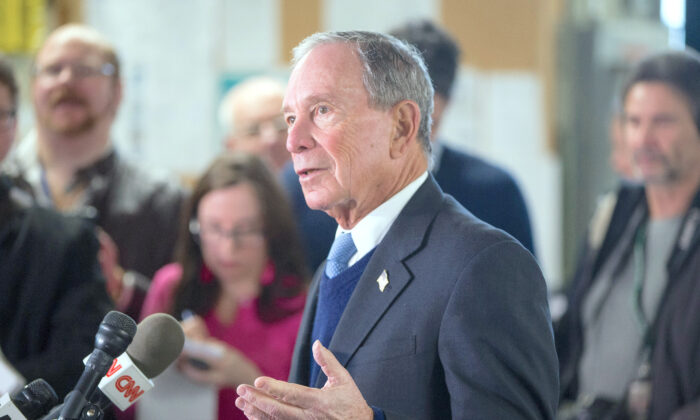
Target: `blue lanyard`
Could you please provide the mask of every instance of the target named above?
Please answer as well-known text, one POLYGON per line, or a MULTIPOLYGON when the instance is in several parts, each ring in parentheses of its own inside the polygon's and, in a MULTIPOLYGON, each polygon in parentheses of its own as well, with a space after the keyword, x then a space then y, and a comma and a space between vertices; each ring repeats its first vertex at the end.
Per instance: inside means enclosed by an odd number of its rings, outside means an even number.
POLYGON ((40 172, 41 176, 40 177, 41 187, 44 194, 48 199, 52 206, 56 205, 55 204, 54 201, 53 196, 50 189, 46 175, 46 171, 42 167, 40 172))

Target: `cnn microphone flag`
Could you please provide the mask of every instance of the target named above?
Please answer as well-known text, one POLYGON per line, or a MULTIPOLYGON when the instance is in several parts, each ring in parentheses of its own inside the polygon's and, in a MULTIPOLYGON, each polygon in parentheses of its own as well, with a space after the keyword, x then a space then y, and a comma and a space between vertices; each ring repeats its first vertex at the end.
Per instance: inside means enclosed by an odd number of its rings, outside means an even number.
POLYGON ((128 354, 125 352, 114 360, 108 372, 101 380, 98 386, 102 393, 109 398, 111 402, 121 410, 125 410, 142 396, 146 392, 153 388, 154 383, 141 372, 134 364, 128 354))

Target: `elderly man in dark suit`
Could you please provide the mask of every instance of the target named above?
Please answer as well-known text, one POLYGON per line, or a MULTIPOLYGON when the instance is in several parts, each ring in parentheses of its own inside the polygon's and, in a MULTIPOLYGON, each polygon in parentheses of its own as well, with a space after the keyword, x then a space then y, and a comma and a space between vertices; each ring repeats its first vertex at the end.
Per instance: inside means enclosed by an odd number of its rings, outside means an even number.
MULTIPOLYGON (((504 169, 475 155, 458 150, 446 144, 438 135, 443 117, 451 102, 453 87, 459 68, 460 48, 450 34, 431 21, 421 19, 408 22, 391 30, 390 34, 414 46, 420 51, 429 73, 434 90, 431 134, 432 162, 430 170, 442 190, 453 197, 476 217, 510 234, 535 255, 536 251, 528 210, 524 196, 512 175, 504 169)), ((289 196, 301 233, 310 267, 315 270, 325 258, 335 237, 336 223, 323 212, 311 209, 306 204, 301 186, 293 166, 290 161, 281 171, 281 181, 289 196)))
POLYGON ((553 419, 558 397, 558 373, 544 280, 534 258, 517 241, 475 218, 453 199, 443 194, 428 170, 433 87, 418 51, 390 36, 366 32, 339 32, 314 34, 298 45, 283 108, 289 129, 287 141, 308 205, 331 215, 340 224, 332 248, 312 284, 293 359, 289 383, 261 377, 252 385, 240 385, 237 405, 251 418, 436 418, 553 419))

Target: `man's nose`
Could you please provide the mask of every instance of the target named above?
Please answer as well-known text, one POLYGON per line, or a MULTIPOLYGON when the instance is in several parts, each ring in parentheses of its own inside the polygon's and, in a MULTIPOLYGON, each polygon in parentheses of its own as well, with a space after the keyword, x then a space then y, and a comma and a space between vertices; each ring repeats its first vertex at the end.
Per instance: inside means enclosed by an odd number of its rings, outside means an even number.
POLYGON ((57 72, 54 77, 55 82, 65 83, 75 81, 79 79, 80 77, 75 67, 70 65, 63 65, 57 72))
POLYGON ((313 147, 315 143, 311 133, 311 125, 309 121, 302 118, 297 118, 293 125, 288 128, 286 145, 287 149, 290 153, 296 153, 313 147))
POLYGON ((643 123, 639 125, 636 131, 632 134, 630 139, 632 144, 639 146, 644 147, 654 144, 656 139, 654 127, 652 123, 643 123))

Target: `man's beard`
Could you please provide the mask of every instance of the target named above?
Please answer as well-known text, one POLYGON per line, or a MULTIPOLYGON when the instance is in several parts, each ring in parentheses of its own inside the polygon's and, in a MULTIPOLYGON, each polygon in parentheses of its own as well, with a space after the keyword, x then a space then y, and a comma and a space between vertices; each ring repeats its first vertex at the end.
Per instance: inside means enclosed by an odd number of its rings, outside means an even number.
POLYGON ((645 184, 665 184, 677 180, 679 176, 677 169, 672 166, 667 157, 655 151, 644 150, 634 154, 635 165, 638 172, 645 184), (654 160, 658 169, 651 174, 646 174, 637 162, 642 156, 646 160, 654 160))
POLYGON ((90 131, 98 124, 99 116, 91 110, 89 105, 83 98, 66 90, 58 92, 49 99, 49 112, 45 115, 39 116, 41 123, 51 131, 64 136, 76 136, 90 131), (53 115, 54 109, 63 103, 68 103, 82 108, 83 116, 77 119, 66 120, 63 116, 59 117, 53 115))

